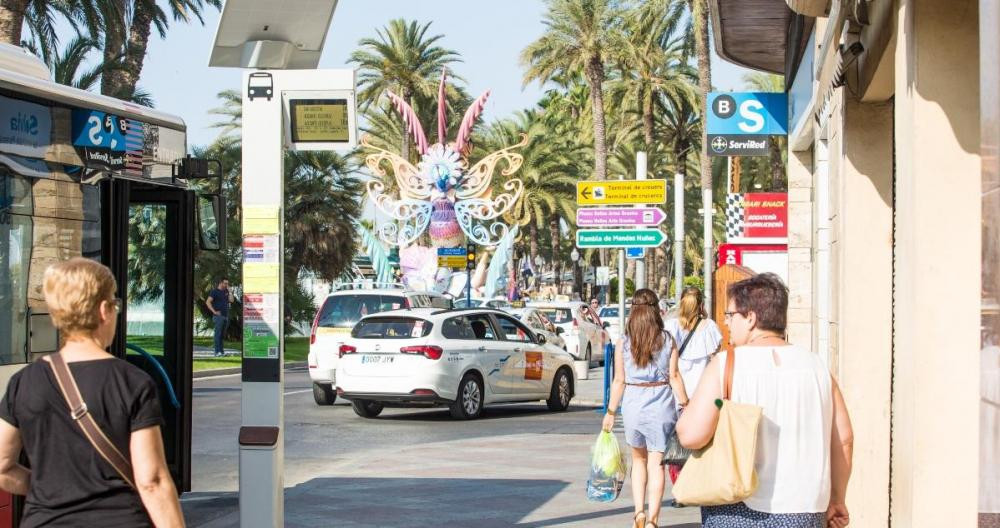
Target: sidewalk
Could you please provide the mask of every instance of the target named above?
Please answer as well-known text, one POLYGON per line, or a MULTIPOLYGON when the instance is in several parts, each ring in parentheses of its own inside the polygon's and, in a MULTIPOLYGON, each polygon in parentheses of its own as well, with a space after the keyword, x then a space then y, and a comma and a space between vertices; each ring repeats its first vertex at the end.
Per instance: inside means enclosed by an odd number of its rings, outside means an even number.
POLYGON ((575 386, 575 395, 572 401, 572 405, 600 407, 604 406, 604 366, 589 369, 588 380, 574 380, 575 386))
MULTIPOLYGON (((630 526, 633 509, 629 485, 613 503, 595 503, 586 501, 587 454, 593 441, 593 427, 556 426, 550 433, 475 438, 359 453, 348 458, 332 459, 317 458, 310 464, 286 465, 285 525, 289 527, 335 526, 344 528, 383 527, 416 528, 427 527, 484 528, 517 527, 579 527, 630 526)), ((206 528, 239 527, 238 495, 231 493, 186 493, 182 499, 188 526, 206 528)), ((661 514, 659 527, 697 528, 701 522, 698 508, 665 508, 661 514)))

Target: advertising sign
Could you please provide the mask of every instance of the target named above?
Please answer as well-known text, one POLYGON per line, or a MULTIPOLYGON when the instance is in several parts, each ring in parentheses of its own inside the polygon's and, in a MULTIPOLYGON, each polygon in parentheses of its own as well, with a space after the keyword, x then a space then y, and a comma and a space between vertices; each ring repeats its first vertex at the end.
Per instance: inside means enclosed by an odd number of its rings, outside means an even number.
POLYGON ((582 205, 628 205, 661 204, 666 202, 666 181, 662 179, 655 179, 651 180, 587 181, 577 181, 577 204, 582 205))
POLYGON ((600 229, 588 230, 578 230, 576 244, 580 248, 597 248, 604 247, 608 248, 653 247, 659 246, 667 239, 660 229, 634 229, 630 230, 600 229))
POLYGON ((51 141, 52 121, 49 107, 14 99, 0 96, 0 151, 16 155, 39 158, 44 158, 51 141))
POLYGON ((731 193, 727 195, 726 212, 726 232, 728 241, 750 243, 754 242, 781 243, 786 243, 788 234, 788 210, 787 193, 731 193))
POLYGON ((663 222, 667 216, 663 210, 657 207, 648 207, 628 208, 610 207, 608 208, 578 208, 576 218, 578 227, 655 226, 663 222))
POLYGON ((787 95, 783 92, 753 92, 733 93, 711 92, 708 97, 709 112, 707 122, 707 138, 710 156, 766 156, 769 152, 769 137, 776 135, 787 135, 788 121, 787 95))
POLYGON ((757 273, 771 272, 776 274, 787 282, 788 278, 788 260, 787 245, 781 244, 735 244, 728 243, 719 245, 718 260, 719 267, 729 264, 747 267, 757 273))
POLYGON ((625 249, 626 253, 626 258, 634 260, 641 259, 644 257, 645 250, 641 247, 630 247, 625 249))
POLYGON ((143 123, 95 110, 76 109, 72 110, 72 132, 73 144, 86 167, 121 172, 141 177, 143 173, 145 134, 143 123))

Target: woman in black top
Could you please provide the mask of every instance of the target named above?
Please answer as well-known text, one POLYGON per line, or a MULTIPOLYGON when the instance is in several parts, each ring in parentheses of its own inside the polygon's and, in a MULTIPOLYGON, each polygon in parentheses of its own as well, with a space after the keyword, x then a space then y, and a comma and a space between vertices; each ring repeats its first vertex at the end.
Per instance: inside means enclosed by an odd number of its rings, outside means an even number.
POLYGON ((79 257, 51 266, 44 275, 44 294, 51 316, 65 343, 59 353, 68 365, 89 412, 104 433, 132 464, 135 489, 101 456, 72 417, 47 357, 28 366, 12 377, 0 406, 0 489, 27 497, 21 527, 26 528, 37 526, 144 526, 171 527, 184 526, 174 483, 167 469, 160 430, 162 419, 155 383, 141 370, 105 352, 113 339, 121 301, 115 298, 116 284, 110 270, 97 262, 79 257), (18 463, 22 445, 30 465, 30 470, 18 463))

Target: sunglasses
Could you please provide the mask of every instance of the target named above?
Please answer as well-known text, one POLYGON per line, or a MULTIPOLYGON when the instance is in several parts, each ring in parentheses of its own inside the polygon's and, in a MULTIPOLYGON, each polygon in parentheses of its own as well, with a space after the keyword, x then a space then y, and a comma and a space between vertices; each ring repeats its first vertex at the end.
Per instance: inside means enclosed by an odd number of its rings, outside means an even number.
POLYGON ((122 299, 116 297, 112 300, 116 313, 121 313, 121 312, 123 308, 123 303, 122 299))

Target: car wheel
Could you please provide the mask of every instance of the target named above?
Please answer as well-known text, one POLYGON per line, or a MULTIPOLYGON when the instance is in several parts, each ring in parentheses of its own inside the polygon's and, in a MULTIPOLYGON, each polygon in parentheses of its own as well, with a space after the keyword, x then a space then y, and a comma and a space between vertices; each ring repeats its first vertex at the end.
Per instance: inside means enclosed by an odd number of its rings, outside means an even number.
POLYGON ((470 374, 466 374, 460 383, 456 400, 449 407, 452 417, 465 420, 478 418, 482 411, 484 396, 482 383, 477 376, 470 374))
POLYGON ((368 400, 354 400, 352 403, 352 408, 357 415, 363 418, 375 418, 381 413, 384 407, 381 402, 368 400))
POLYGON ((331 386, 314 383, 312 389, 314 398, 316 405, 325 406, 333 405, 336 400, 336 393, 331 386))
POLYGON ((554 379, 549 398, 546 402, 549 409, 555 412, 562 412, 568 409, 572 393, 572 383, 567 370, 564 368, 558 371, 554 379))

